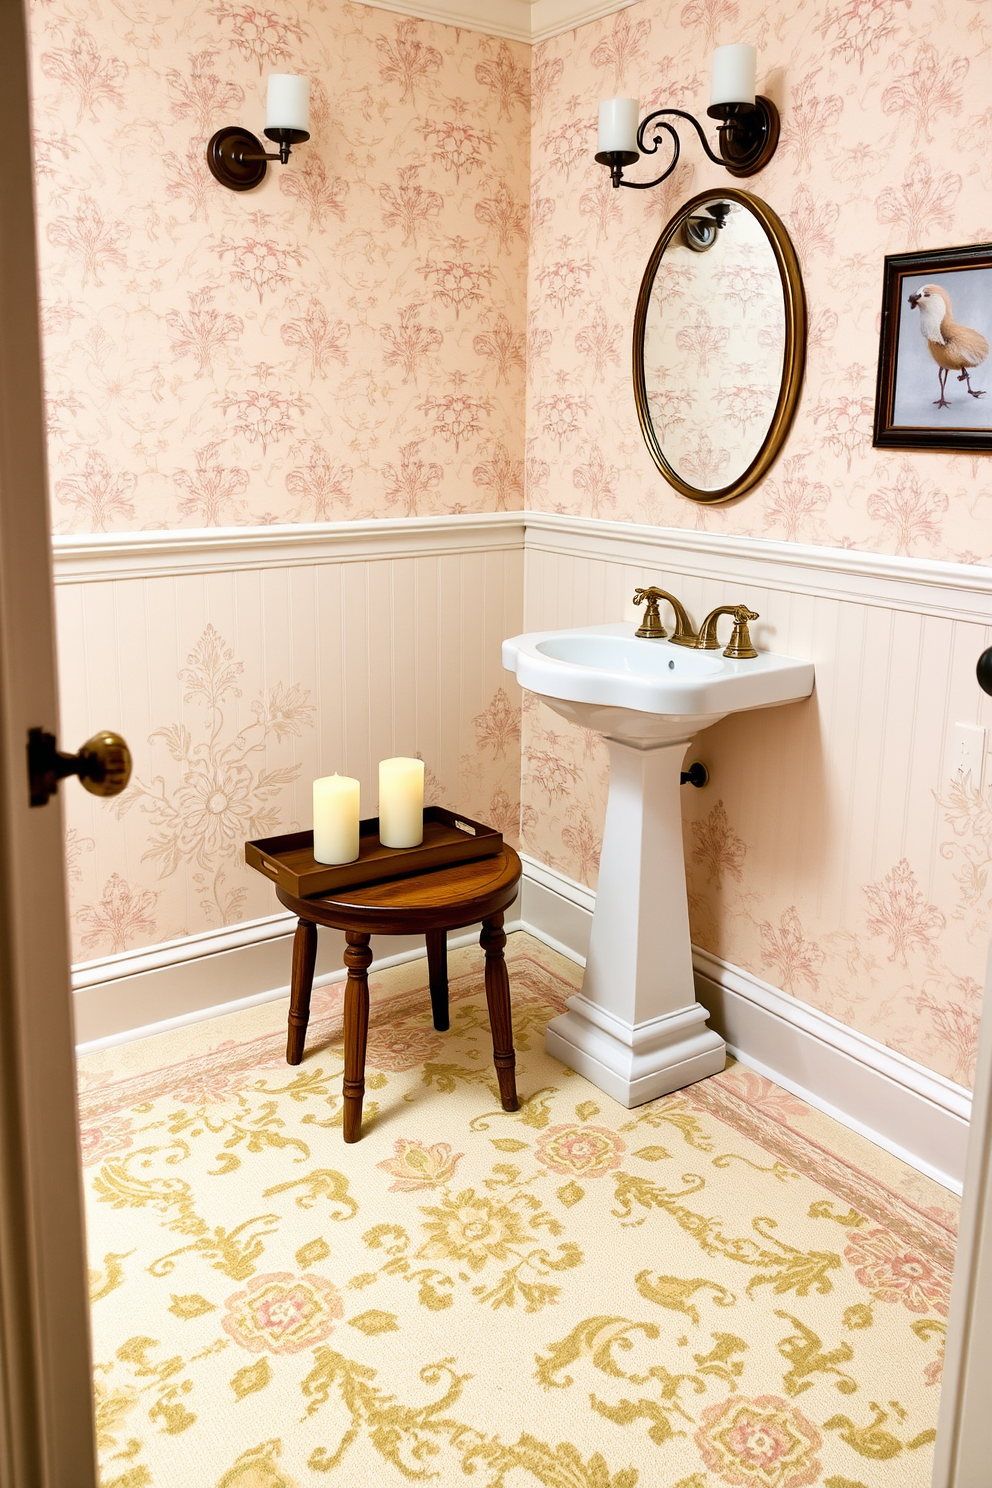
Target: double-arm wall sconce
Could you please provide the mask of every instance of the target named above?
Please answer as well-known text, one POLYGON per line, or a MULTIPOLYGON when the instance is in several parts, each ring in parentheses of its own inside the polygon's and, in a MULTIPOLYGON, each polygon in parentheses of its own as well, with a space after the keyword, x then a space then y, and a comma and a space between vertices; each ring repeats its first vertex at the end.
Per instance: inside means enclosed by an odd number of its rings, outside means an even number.
POLYGON ((677 128, 669 119, 681 119, 693 127, 708 158, 737 177, 748 177, 763 168, 773 156, 779 140, 780 118, 774 102, 756 93, 757 48, 743 43, 716 48, 714 55, 709 116, 722 121, 719 127, 719 154, 712 151, 701 126, 691 114, 676 108, 653 111, 638 125, 639 104, 637 99, 613 98, 600 103, 598 151, 594 159, 609 168, 614 189, 622 185, 634 189, 647 189, 663 182, 674 170, 679 160, 681 144, 677 128), (623 179, 623 170, 637 161, 642 154, 654 154, 665 139, 660 131, 668 135, 673 154, 667 169, 652 181, 631 181, 623 179), (653 125, 656 131, 650 141, 646 138, 653 125))
POLYGON ((310 81, 308 77, 288 74, 271 74, 268 79, 265 136, 280 146, 277 153, 264 153, 260 140, 241 126, 225 126, 213 135, 207 146, 207 160, 211 173, 221 184, 235 191, 249 190, 260 184, 266 173, 268 161, 279 160, 283 165, 288 162, 292 145, 309 140, 309 109, 310 81))

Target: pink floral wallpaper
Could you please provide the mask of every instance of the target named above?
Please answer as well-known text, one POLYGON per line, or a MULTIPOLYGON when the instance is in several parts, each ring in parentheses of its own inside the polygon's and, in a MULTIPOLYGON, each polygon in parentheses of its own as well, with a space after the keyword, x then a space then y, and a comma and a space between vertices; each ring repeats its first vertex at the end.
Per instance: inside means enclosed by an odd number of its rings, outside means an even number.
MULTIPOLYGON (((854 885, 848 918, 832 922, 817 901, 812 883, 802 874, 770 896, 751 885, 756 856, 766 844, 746 841, 722 799, 687 803, 691 817, 686 841, 694 942, 744 966, 766 981, 970 1088, 974 1076, 989 921, 956 883, 932 882, 929 863, 918 874, 907 857, 898 858, 874 879, 854 885), (928 897, 936 892, 946 909, 928 897)), ((936 802, 919 802, 920 813, 933 811, 942 857, 967 859, 988 809, 968 781, 954 779, 936 802)))
MULTIPOLYGON (((97 0, 41 0, 30 12, 38 224, 52 508, 59 533, 329 521, 514 508, 522 506, 530 48, 349 3, 173 3, 156 9, 97 0), (209 134, 225 123, 262 129, 267 73, 299 69, 312 77, 312 138, 250 194, 229 193, 210 177, 203 154, 209 134)), ((224 572, 176 588, 140 582, 59 590, 62 724, 68 738, 111 725, 124 731, 135 753, 135 781, 116 807, 67 796, 67 854, 76 960, 90 960, 275 912, 272 890, 242 863, 244 838, 310 824, 310 780, 335 768, 362 778, 366 814, 375 813, 374 761, 386 753, 424 753, 430 795, 515 833, 519 815, 519 727, 500 674, 498 640, 520 625, 494 606, 483 643, 473 622, 451 627, 452 644, 409 655, 406 640, 437 623, 435 567, 416 581, 429 613, 420 617, 400 577, 349 564, 339 593, 323 572, 288 571, 267 603, 224 572), (433 720, 391 676, 398 670, 437 700, 433 720), (398 638, 383 629, 382 581, 397 605, 398 638), (313 593, 334 592, 327 614, 313 593), (344 611, 349 633, 330 640, 344 611), (364 711, 359 688, 375 692, 364 711)))
MULTIPOLYGON (((992 30, 981 3, 892 0, 759 6, 755 0, 648 0, 533 48, 336 0, 119 5, 111 0, 36 0, 31 19, 44 341, 53 511, 58 532, 123 531, 530 508, 972 563, 992 563, 992 470, 981 457, 874 452, 870 440, 883 254, 992 238, 986 57, 992 30), (598 99, 620 91, 704 113, 712 45, 740 38, 760 46, 762 84, 782 109, 783 140, 772 166, 748 184, 784 218, 803 264, 811 328, 806 390, 784 454, 758 489, 729 507, 700 508, 674 493, 652 463, 636 425, 629 366, 632 315, 643 266, 669 214, 692 192, 728 181, 691 143, 663 189, 615 192, 593 158, 598 99), (313 77, 313 139, 247 197, 223 191, 205 170, 204 142, 224 122, 261 128, 267 71, 304 70, 313 77)), ((499 668, 498 639, 523 625, 516 583, 426 566, 409 589, 422 609, 415 626, 396 610, 385 640, 372 581, 344 563, 332 580, 275 567, 264 606, 242 575, 179 580, 165 598, 156 581, 68 586, 62 591, 63 726, 78 743, 98 726, 122 726, 136 749, 136 781, 117 809, 67 797, 75 954, 85 960, 273 912, 271 893, 239 864, 243 837, 307 821, 309 779, 337 767, 368 780, 380 754, 422 751, 432 797, 514 830, 532 854, 588 884, 596 883, 608 771, 602 744, 518 696, 499 668), (477 635, 443 603, 482 591, 503 597, 477 635), (112 664, 85 644, 98 626, 118 628, 112 664)), ((802 858, 780 850, 782 781, 761 776, 770 752, 754 733, 748 755, 731 723, 710 732, 706 752, 721 783, 686 800, 686 849, 696 942, 964 1084, 971 1078, 989 912, 992 800, 943 769, 940 717, 883 832, 865 827, 840 712, 833 736, 814 719, 804 760, 826 761, 817 780, 797 773, 792 793, 817 806, 802 858)), ((916 671, 886 684, 896 724, 873 723, 875 743, 909 725, 916 671)), ((690 361, 706 328, 697 312, 675 327, 676 344, 690 361)), ((747 388, 725 408, 725 425, 749 427, 747 388)), ((819 700, 837 655, 817 654, 819 700)), ((722 442, 687 453, 711 469, 722 442)))
POLYGON ((56 530, 76 532, 291 522, 520 507, 523 499, 523 398, 529 123, 529 47, 333 0, 256 7, 229 0, 121 7, 106 0, 43 0, 32 11, 31 32, 50 473, 56 530), (229 192, 209 176, 205 142, 220 125, 239 123, 261 134, 267 73, 302 70, 312 78, 312 138, 250 194, 229 192))
POLYGON ((528 415, 528 506, 552 510, 973 563, 992 563, 992 464, 980 457, 874 451, 871 442, 883 255, 992 239, 987 49, 992 41, 992 22, 984 4, 897 0, 763 4, 756 0, 643 0, 629 8, 534 48, 528 415), (810 311, 811 333, 805 392, 785 455, 758 489, 728 507, 699 508, 678 495, 656 470, 641 439, 630 389, 630 329, 640 279, 651 249, 673 209, 696 190, 740 184, 768 201, 786 223, 801 262, 810 311), (688 138, 678 167, 665 185, 643 193, 614 188, 594 159, 598 100, 618 93, 639 97, 642 109, 679 105, 705 120, 712 46, 741 39, 759 46, 759 89, 774 98, 782 114, 782 141, 773 162, 757 176, 735 183, 688 138))
MULTIPOLYGON (((534 48, 531 245, 528 309, 527 505, 559 512, 977 564, 992 564, 992 466, 982 457, 873 451, 871 438, 884 254, 991 239, 989 148, 992 138, 986 59, 992 31, 983 5, 893 1, 762 5, 753 0, 643 0, 632 7, 534 48), (720 507, 697 506, 677 494, 656 470, 640 435, 631 392, 630 329, 644 265, 669 215, 692 193, 729 182, 690 139, 670 181, 644 194, 614 188, 594 159, 597 103, 611 94, 638 95, 642 113, 671 103, 705 119, 712 47, 740 39, 759 46, 759 86, 782 110, 782 144, 768 169, 741 184, 767 200, 785 221, 801 261, 811 318, 804 396, 785 450, 762 484, 739 501, 720 507)), ((971 1083, 990 921, 988 825, 992 796, 953 774, 942 757, 954 718, 928 709, 913 771, 903 758, 923 695, 970 721, 983 706, 970 670, 984 642, 976 625, 959 642, 957 702, 912 650, 884 679, 870 666, 871 687, 885 686, 896 725, 873 718, 859 737, 870 777, 892 727, 902 795, 886 784, 887 817, 881 827, 849 759, 848 697, 831 720, 828 697, 845 631, 840 622, 831 642, 813 634, 799 642, 817 660, 819 711, 791 784, 793 802, 816 802, 801 851, 781 780, 762 774, 770 754, 783 764, 781 732, 728 722, 702 736, 695 752, 714 768, 714 786, 685 794, 685 840, 694 941, 774 985, 964 1084, 971 1083)), ((596 882, 608 774, 606 751, 597 737, 568 726, 534 701, 523 707, 522 826, 526 850, 586 884, 596 882)), ((708 483, 741 409, 729 405, 699 438, 675 356, 670 383, 659 381, 658 410, 708 483)), ((686 357, 723 327, 675 297, 660 312, 686 357)), ((578 578, 567 624, 615 618, 597 610, 608 581, 591 568, 578 578)), ((678 572, 635 580, 661 582, 686 598, 678 572)), ((562 570, 544 580, 564 597, 571 582, 562 570)), ((782 595, 777 624, 790 608, 782 595)))

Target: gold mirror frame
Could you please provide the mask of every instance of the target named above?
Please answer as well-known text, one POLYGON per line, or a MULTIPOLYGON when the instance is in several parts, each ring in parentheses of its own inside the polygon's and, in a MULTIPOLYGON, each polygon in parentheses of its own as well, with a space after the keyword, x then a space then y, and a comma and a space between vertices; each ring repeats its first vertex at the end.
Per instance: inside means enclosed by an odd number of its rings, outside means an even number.
POLYGON ((730 502, 750 490, 763 478, 780 452, 795 415, 804 378, 807 337, 807 309, 799 262, 784 224, 768 204, 752 194, 733 188, 712 188, 694 196, 669 220, 652 252, 641 283, 634 317, 633 374, 635 403, 642 435, 655 463, 672 486, 689 499, 709 505, 730 502), (651 418, 644 369, 644 343, 647 314, 656 275, 666 249, 681 231, 684 223, 693 212, 716 199, 735 201, 757 218, 771 245, 779 273, 784 303, 785 335, 781 388, 771 422, 757 455, 739 477, 726 486, 708 492, 688 484, 667 461, 651 418))

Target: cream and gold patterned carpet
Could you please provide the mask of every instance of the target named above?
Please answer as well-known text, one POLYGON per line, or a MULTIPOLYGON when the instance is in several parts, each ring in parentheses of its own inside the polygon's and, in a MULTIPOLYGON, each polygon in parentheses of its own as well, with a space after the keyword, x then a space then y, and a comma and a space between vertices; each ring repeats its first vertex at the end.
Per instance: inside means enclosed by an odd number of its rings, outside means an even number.
POLYGON ((630 1112, 543 1053, 543 1026, 575 988, 579 969, 522 934, 508 944, 522 1110, 506 1115, 497 1100, 479 953, 452 953, 452 1031, 432 1029, 424 961, 373 978, 365 1136, 351 1147, 341 1141, 341 986, 317 993, 304 1064, 285 1066, 285 1004, 270 1005, 81 1059, 81 1111, 89 1223, 98 1432, 104 1488, 306 1488, 310 1485, 474 1484, 476 1488, 923 1488, 929 1482, 956 1215, 949 1194, 742 1066, 630 1112))

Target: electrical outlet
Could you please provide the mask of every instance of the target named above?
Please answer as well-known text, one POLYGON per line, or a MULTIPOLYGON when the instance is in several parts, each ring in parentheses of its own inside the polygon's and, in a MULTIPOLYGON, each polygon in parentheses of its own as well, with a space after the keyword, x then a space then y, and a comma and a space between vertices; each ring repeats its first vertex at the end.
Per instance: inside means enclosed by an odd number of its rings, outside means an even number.
POLYGON ((970 773, 972 787, 977 790, 982 790, 987 743, 986 729, 978 725, 955 724, 952 751, 952 773, 960 772, 964 774, 970 773))

